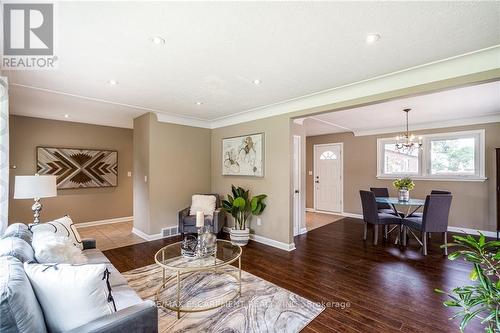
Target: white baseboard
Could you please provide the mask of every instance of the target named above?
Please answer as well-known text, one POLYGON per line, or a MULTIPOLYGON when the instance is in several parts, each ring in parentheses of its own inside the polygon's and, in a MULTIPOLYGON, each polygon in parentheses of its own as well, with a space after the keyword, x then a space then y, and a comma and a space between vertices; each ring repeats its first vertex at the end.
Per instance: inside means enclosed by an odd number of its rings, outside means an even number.
POLYGON ((133 227, 131 232, 147 241, 151 241, 160 239, 162 238, 162 234, 160 233, 150 235, 143 232, 138 229, 134 228, 133 227))
MULTIPOLYGON (((452 232, 464 234, 479 235, 479 232, 488 237, 491 237, 496 238, 496 232, 494 231, 488 231, 466 228, 460 227, 448 226, 447 231, 452 232)), ((363 219, 363 215, 359 214, 343 212, 344 213, 335 213, 320 211, 318 211, 312 208, 306 208, 306 211, 311 212, 323 213, 328 214, 339 215, 343 216, 348 217, 363 219)))
POLYGON ((81 228, 93 226, 109 224, 116 223, 124 222, 128 222, 133 220, 133 216, 128 216, 130 217, 122 217, 109 219, 93 221, 78 223, 74 224, 77 228, 81 228))
POLYGON ((303 227, 305 228, 301 228, 299 231, 299 235, 301 235, 307 233, 307 228, 303 227))
MULTIPOLYGON (((479 232, 488 237, 491 237, 496 238, 496 232, 494 231, 488 231, 466 228, 460 227, 448 226, 447 231, 452 232, 464 234, 479 235, 479 232)), ((363 219, 363 215, 359 214, 343 212, 344 213, 335 213, 320 211, 318 211, 312 208, 306 208, 306 211, 311 212, 323 213, 328 214, 339 215, 347 217, 357 218, 359 219, 363 219)))
POLYGON ((250 239, 260 243, 274 247, 283 250, 288 251, 292 251, 296 249, 294 243, 287 244, 285 243, 274 240, 261 236, 253 234, 250 234, 250 239))
POLYGON ((363 219, 363 215, 359 214, 344 212, 339 215, 341 215, 347 217, 362 219, 363 219))
POLYGON ((448 226, 447 230, 450 232, 460 233, 464 234, 479 235, 479 232, 488 237, 491 237, 496 238, 496 232, 492 231, 486 231, 473 229, 467 228, 458 227, 448 226))
MULTIPOLYGON (((295 250, 295 244, 293 243, 288 244, 283 242, 281 242, 261 236, 253 234, 250 234, 250 240, 251 240, 283 250, 287 251, 291 251, 295 250)), ((230 232, 230 228, 228 227, 224 227, 223 230, 228 233, 230 232)))

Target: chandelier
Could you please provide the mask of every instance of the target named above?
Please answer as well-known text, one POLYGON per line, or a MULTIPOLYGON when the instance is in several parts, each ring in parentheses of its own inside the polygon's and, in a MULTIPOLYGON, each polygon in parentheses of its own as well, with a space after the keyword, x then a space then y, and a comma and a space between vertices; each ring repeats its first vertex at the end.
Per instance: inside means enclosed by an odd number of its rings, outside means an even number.
POLYGON ((396 149, 402 152, 410 153, 414 151, 414 149, 422 149, 422 138, 418 136, 418 141, 416 141, 415 135, 409 133, 408 116, 411 109, 408 108, 403 110, 406 115, 406 131, 400 135, 396 136, 396 143, 395 145, 396 149))

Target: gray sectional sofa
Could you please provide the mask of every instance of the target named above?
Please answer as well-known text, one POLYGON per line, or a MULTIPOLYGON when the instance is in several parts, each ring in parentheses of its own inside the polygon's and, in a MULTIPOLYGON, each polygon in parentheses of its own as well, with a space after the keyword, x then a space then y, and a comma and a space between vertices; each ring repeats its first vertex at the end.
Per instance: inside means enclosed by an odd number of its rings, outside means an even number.
MULTIPOLYGON (((0 332, 5 333, 30 332, 28 333, 47 332, 42 310, 39 305, 36 296, 24 271, 23 262, 29 262, 34 260, 34 252, 31 246, 31 233, 25 224, 14 224, 9 226, 0 241, 0 332)), ((144 301, 128 286, 127 281, 96 246, 95 240, 83 240, 83 253, 87 258, 89 264, 104 263, 111 273, 109 279, 117 311, 113 314, 102 317, 70 331, 74 333, 89 332, 158 332, 158 313, 156 305, 151 301, 144 301)))

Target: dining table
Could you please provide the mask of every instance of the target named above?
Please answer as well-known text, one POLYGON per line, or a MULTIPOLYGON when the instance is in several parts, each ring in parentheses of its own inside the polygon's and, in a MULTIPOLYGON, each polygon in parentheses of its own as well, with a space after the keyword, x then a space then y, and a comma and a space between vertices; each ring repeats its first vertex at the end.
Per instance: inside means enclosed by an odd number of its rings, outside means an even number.
MULTIPOLYGON (((376 202, 382 204, 388 204, 393 209, 396 216, 400 216, 401 220, 410 216, 423 206, 424 206, 426 200, 411 198, 405 201, 401 200, 397 197, 376 197, 376 202), (399 212, 397 209, 397 205, 405 208, 406 212, 399 212)), ((402 234, 409 231, 416 240, 422 245, 422 243, 418 237, 414 233, 410 228, 405 228, 401 224, 400 230, 394 244, 397 244, 401 238, 402 234)), ((386 233, 389 234, 395 230, 398 226, 395 226, 386 233)))

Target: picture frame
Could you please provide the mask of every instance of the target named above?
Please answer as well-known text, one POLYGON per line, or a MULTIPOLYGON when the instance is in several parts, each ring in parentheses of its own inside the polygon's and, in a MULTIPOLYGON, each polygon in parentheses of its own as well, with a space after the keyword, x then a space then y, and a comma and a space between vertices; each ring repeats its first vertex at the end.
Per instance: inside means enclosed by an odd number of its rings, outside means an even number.
POLYGON ((37 146, 36 153, 37 173, 41 175, 57 175, 57 190, 88 188, 106 188, 118 186, 118 151, 114 150, 102 149, 70 148, 57 147, 37 146))
POLYGON ((256 133, 226 138, 222 138, 221 160, 222 158, 222 176, 239 176, 264 177, 264 172, 265 140, 264 133, 256 133))

